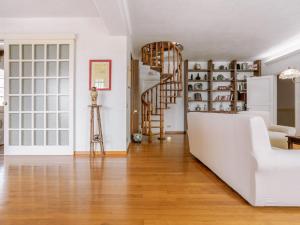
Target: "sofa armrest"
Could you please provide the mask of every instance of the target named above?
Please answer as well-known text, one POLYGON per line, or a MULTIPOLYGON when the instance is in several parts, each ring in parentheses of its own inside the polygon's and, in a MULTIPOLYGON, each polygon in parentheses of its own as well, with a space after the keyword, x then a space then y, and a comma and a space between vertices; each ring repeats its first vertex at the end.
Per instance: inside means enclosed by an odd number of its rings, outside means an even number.
POLYGON ((270 131, 277 132, 281 132, 286 134, 287 135, 295 135, 296 133, 296 129, 293 127, 284 126, 278 125, 272 125, 268 127, 269 132, 270 131))
POLYGON ((300 151, 289 151, 277 148, 272 148, 272 151, 267 153, 267 154, 262 155, 257 161, 258 170, 265 171, 273 171, 273 172, 277 171, 281 171, 292 170, 297 171, 298 175, 300 175, 299 171, 300 169, 300 151))
POLYGON ((257 164, 257 169, 255 173, 255 182, 256 186, 255 193, 255 201, 254 205, 261 206, 300 206, 300 191, 300 172, 300 151, 274 150, 272 151, 260 158, 257 164))

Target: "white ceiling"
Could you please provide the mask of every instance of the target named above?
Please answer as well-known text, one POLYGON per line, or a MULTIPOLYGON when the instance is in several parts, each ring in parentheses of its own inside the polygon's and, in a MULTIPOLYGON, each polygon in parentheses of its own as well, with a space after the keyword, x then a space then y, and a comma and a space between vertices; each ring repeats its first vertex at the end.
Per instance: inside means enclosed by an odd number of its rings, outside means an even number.
POLYGON ((184 45, 184 57, 193 60, 206 60, 211 58, 217 60, 240 59, 249 59, 264 55, 285 41, 300 33, 300 5, 299 0, 0 0, 0 17, 20 17, 24 18, 41 17, 101 17, 112 35, 125 35, 132 32, 133 47, 137 53, 145 43, 163 40, 177 41, 184 45))
POLYGON ((137 51, 144 43, 160 40, 168 40, 180 42, 184 45, 184 54, 185 58, 206 60, 211 58, 220 60, 225 59, 247 59, 255 57, 264 53, 274 46, 295 35, 300 33, 300 0, 197 0, 128 0, 130 14, 131 18, 134 46, 137 51))
MULTIPOLYGON (((128 13, 127 5, 126 0, 0 0, 0 18, 25 18, 48 17, 100 17, 106 25, 107 30, 109 30, 111 35, 127 35, 131 29, 127 13, 128 13)), ((0 30, 1 33, 1 27, 0 30)))
POLYGON ((23 17, 27 18, 36 17, 94 17, 99 16, 93 0, 0 0, 0 17, 23 17))

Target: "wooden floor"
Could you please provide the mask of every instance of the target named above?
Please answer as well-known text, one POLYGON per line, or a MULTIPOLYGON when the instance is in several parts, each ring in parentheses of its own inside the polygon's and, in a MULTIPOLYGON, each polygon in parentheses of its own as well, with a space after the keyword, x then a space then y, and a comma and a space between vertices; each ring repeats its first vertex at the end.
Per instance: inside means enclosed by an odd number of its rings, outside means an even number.
POLYGON ((135 145, 130 147, 129 157, 97 159, 91 162, 88 157, 5 157, 1 156, 0 163, 0 225, 42 225, 46 224, 53 225, 174 225, 281 225, 300 225, 300 208, 254 208, 247 203, 198 161, 189 155, 186 137, 182 135, 175 135, 171 142, 135 145))

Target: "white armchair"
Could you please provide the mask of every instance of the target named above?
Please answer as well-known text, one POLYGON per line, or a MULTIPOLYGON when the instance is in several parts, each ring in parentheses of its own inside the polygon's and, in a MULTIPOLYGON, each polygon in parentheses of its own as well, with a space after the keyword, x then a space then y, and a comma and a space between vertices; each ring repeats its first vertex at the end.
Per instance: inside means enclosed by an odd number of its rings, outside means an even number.
POLYGON ((270 125, 268 128, 269 131, 274 132, 279 132, 284 133, 288 135, 295 135, 296 131, 297 130, 293 127, 284 126, 278 125, 270 125))
POLYGON ((296 134, 296 128, 292 127, 277 125, 271 123, 270 118, 269 112, 265 111, 246 111, 244 112, 240 112, 240 114, 245 114, 262 117, 265 123, 268 130, 270 140, 272 147, 287 149, 288 147, 287 140, 288 140, 286 136, 288 135, 292 135, 292 136, 296 134))

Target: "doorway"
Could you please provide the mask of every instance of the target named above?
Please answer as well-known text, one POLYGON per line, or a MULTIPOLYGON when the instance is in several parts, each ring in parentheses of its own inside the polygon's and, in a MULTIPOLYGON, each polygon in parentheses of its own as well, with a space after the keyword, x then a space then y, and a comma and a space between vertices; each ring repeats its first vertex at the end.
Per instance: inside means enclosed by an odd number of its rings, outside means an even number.
POLYGON ((135 60, 131 57, 131 104, 131 130, 130 128, 131 135, 140 131, 140 127, 139 123, 140 123, 139 119, 140 109, 140 96, 139 91, 140 93, 139 76, 139 60, 135 60))
POLYGON ((282 80, 284 79, 278 79, 277 84, 277 96, 278 94, 277 101, 277 121, 278 125, 288 126, 295 127, 295 82, 292 80, 288 79, 282 80))
POLYGON ((4 108, 4 155, 72 155, 74 147, 73 134, 73 115, 74 111, 73 107, 74 51, 74 40, 29 40, 15 39, 13 40, 5 40, 4 49, 4 69, 5 73, 4 80, 5 87, 4 96, 5 101, 4 108))

